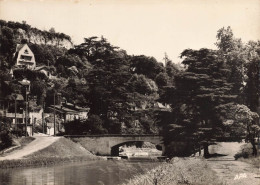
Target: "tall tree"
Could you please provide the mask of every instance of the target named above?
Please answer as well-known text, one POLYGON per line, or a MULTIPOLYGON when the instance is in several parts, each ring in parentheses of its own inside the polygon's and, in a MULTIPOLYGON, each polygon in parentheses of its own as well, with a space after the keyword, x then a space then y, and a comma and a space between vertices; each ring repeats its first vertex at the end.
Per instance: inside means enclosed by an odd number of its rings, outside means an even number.
POLYGON ((235 100, 236 96, 231 94, 232 85, 226 81, 229 74, 229 70, 226 67, 224 62, 218 57, 218 53, 219 52, 207 49, 194 50, 188 49, 183 51, 181 55, 184 59, 182 63, 186 66, 186 71, 175 76, 175 87, 166 93, 172 93, 167 96, 172 96, 170 103, 173 109, 172 114, 173 114, 173 118, 169 125, 166 126, 164 131, 166 142, 175 140, 176 141, 185 140, 188 142, 198 142, 204 145, 205 157, 209 155, 208 150, 208 146, 213 138, 224 136, 224 131, 223 133, 224 125, 218 118, 216 114, 217 106, 231 102, 235 100))
POLYGON ((245 46, 243 44, 241 40, 234 37, 233 34, 232 29, 229 27, 225 28, 222 28, 218 31, 217 36, 217 40, 216 44, 219 49, 219 54, 224 59, 222 60, 226 62, 227 66, 231 72, 228 78, 228 82, 233 83, 232 92, 241 96, 238 98, 238 102, 242 103, 242 93, 244 89, 244 87, 246 76, 246 72, 245 65, 247 62, 248 57, 245 46))
MULTIPOLYGON (((244 92, 245 104, 249 107, 251 111, 256 112, 259 108, 259 96, 260 92, 259 75, 260 52, 260 41, 256 42, 250 41, 246 46, 247 51, 248 55, 248 62, 246 65, 246 72, 247 76, 245 88, 244 92)), ((260 112, 257 113, 260 114, 260 112)))

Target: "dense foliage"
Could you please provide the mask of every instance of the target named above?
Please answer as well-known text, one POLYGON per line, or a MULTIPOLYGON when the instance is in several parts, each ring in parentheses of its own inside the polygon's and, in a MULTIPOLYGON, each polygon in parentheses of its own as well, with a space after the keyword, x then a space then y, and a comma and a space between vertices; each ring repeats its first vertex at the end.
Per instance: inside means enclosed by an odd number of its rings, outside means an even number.
POLYGON ((238 141, 245 136, 251 143, 256 153, 254 138, 259 134, 260 128, 257 111, 259 94, 258 71, 257 62, 259 65, 259 42, 250 42, 245 45, 238 39, 233 38, 232 30, 229 26, 227 29, 223 28, 218 31, 217 38, 218 40, 216 44, 220 50, 214 50, 204 49, 196 50, 188 49, 183 51, 181 55, 183 59, 182 64, 185 65, 186 70, 174 76, 174 86, 165 88, 160 98, 161 102, 169 103, 172 107, 172 111, 166 112, 159 112, 158 116, 158 120, 164 128, 163 132, 165 143, 169 144, 173 141, 185 141, 196 146, 202 145, 204 149, 204 153, 206 157, 209 155, 207 148, 211 143, 217 139, 238 141))

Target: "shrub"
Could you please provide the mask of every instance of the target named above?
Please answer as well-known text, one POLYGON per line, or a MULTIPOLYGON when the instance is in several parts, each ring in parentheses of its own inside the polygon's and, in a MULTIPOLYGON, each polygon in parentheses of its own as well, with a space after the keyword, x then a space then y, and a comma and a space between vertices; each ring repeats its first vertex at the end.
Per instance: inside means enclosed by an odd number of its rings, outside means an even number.
POLYGON ((1 121, 0 124, 1 125, 0 130, 0 148, 1 150, 6 148, 12 145, 12 136, 10 132, 10 124, 6 123, 8 122, 1 121))

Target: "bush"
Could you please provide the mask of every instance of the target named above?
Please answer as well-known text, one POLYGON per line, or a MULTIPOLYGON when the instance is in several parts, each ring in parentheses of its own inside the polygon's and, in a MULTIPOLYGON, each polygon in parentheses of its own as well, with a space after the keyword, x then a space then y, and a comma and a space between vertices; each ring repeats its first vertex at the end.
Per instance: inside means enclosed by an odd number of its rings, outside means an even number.
POLYGON ((68 122, 64 123, 65 133, 70 135, 74 135, 91 134, 106 134, 107 132, 107 131, 103 126, 103 122, 99 116, 95 115, 91 115, 87 120, 75 120, 68 122))
POLYGON ((34 133, 39 132, 43 133, 43 129, 42 126, 38 125, 35 125, 33 129, 33 132, 36 132, 34 133))
POLYGON ((10 132, 10 124, 9 124, 6 122, 1 121, 0 126, 1 124, 0 131, 0 148, 1 150, 9 147, 12 145, 12 136, 10 132))
POLYGON ((12 145, 12 137, 10 133, 6 131, 2 131, 0 134, 0 141, 1 139, 0 148, 1 150, 9 147, 12 145))
MULTIPOLYGON (((11 134, 19 137, 26 136, 26 132, 23 130, 21 129, 23 128, 18 128, 16 129, 11 131, 11 134)), ((28 133, 27 134, 28 136, 28 133)))
POLYGON ((248 144, 245 144, 241 146, 241 150, 237 153, 236 153, 234 157, 236 160, 243 157, 244 158, 249 158, 249 157, 252 153, 252 145, 250 143, 246 143, 248 144))

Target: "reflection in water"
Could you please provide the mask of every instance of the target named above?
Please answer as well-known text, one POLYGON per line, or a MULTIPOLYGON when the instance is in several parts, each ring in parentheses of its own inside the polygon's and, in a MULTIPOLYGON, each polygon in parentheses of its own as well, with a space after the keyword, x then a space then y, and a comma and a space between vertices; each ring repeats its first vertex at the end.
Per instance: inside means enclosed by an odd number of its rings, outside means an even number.
POLYGON ((0 184, 3 185, 97 185, 114 185, 123 183, 134 175, 140 173, 144 173, 145 171, 158 166, 159 163, 153 162, 142 162, 120 161, 92 161, 88 162, 74 163, 53 166, 32 168, 21 168, 0 170, 0 184))

